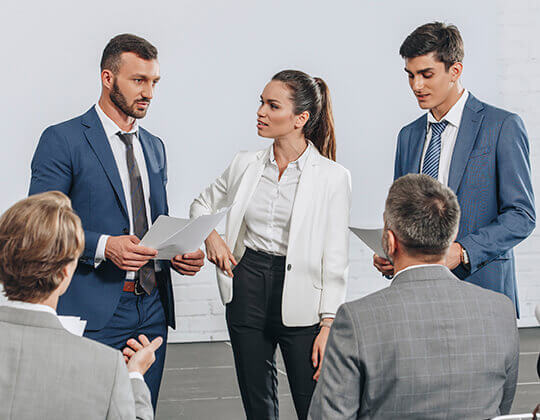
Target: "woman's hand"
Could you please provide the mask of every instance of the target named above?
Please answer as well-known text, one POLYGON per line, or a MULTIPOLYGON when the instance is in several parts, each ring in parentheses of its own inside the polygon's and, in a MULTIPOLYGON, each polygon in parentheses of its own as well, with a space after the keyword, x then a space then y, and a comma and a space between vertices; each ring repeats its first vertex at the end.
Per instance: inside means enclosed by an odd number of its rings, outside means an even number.
POLYGON ((237 265, 237 263, 229 248, 225 242, 217 232, 214 229, 205 241, 206 248, 206 252, 208 260, 216 265, 230 277, 232 278, 233 276, 231 264, 237 265))
POLYGON ((314 381, 318 381, 320 374, 326 346, 330 330, 330 326, 333 321, 333 318, 324 318, 323 320, 324 322, 322 327, 321 325, 320 331, 315 340, 313 345, 312 356, 312 361, 314 368, 318 368, 317 369, 313 377, 314 381))

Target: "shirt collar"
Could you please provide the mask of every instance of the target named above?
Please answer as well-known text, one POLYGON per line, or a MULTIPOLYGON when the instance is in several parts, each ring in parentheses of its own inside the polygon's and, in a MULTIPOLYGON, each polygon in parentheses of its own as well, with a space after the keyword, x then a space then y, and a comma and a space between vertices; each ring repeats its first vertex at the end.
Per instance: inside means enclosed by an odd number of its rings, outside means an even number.
POLYGON ((37 311, 48 312, 57 316, 57 314, 55 310, 49 306, 45 305, 26 302, 20 301, 7 300, 7 301, 1 304, 4 306, 12 307, 14 308, 30 310, 37 311))
POLYGON ((393 278, 394 280, 401 274, 405 272, 410 270, 419 268, 435 266, 439 266, 444 267, 443 265, 437 264, 420 264, 416 265, 412 265, 405 268, 399 271, 395 274, 393 278))
MULTIPOLYGON (((115 137, 118 132, 126 133, 125 131, 121 130, 115 122, 107 116, 98 103, 95 107, 97 114, 100 119, 106 134, 107 138, 115 137)), ((132 128, 128 133, 132 133, 137 134, 138 130, 138 124, 135 118, 132 128)))
MULTIPOLYGON (((469 95, 469 93, 465 88, 463 92, 459 99, 442 119, 441 121, 445 120, 454 127, 459 128, 464 108, 469 95)), ((441 122, 436 120, 430 110, 427 114, 428 127, 429 129, 430 124, 441 122)))
MULTIPOLYGON (((297 166, 300 171, 302 171, 305 166, 307 159, 308 156, 312 147, 314 147, 310 141, 308 141, 308 145, 303 153, 294 161, 289 163, 289 166, 293 164, 297 166)), ((276 164, 273 144, 270 148, 269 161, 270 163, 275 164, 276 164)))

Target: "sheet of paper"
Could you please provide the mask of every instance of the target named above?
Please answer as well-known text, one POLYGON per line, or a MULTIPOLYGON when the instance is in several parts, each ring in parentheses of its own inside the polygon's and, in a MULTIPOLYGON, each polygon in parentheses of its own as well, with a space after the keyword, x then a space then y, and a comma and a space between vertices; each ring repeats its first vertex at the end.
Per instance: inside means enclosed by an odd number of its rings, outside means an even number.
POLYGON ((386 258, 385 253, 382 247, 382 238, 383 230, 382 228, 376 229, 370 228, 372 229, 350 227, 348 228, 358 237, 373 251, 378 255, 386 258))
POLYGON ((58 316, 61 323, 64 328, 71 333, 78 336, 82 336, 84 332, 87 322, 86 320, 81 320, 80 317, 72 316, 58 316))
POLYGON ((151 227, 141 241, 142 245, 151 247, 157 250, 159 254, 153 259, 160 260, 168 260, 179 254, 183 254, 195 251, 200 248, 203 242, 229 211, 231 207, 227 207, 216 213, 211 215, 204 215, 192 220, 186 219, 174 218, 167 216, 159 216, 155 223, 151 227))

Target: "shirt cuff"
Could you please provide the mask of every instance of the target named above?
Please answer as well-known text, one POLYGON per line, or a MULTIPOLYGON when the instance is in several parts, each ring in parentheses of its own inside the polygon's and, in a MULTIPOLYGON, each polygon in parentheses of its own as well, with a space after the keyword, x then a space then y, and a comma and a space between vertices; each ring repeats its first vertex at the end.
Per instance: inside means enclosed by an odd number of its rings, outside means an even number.
POLYGON ((143 381, 144 383, 144 378, 142 374, 139 372, 129 372, 129 378, 132 379, 139 379, 143 381))
POLYGON ((324 313, 320 314, 320 316, 321 320, 325 318, 330 318, 334 319, 335 318, 335 314, 333 313, 324 313))
POLYGON ((106 243, 110 235, 101 235, 99 238, 96 248, 96 250, 94 260, 94 268, 97 268, 105 259, 105 251, 106 243))

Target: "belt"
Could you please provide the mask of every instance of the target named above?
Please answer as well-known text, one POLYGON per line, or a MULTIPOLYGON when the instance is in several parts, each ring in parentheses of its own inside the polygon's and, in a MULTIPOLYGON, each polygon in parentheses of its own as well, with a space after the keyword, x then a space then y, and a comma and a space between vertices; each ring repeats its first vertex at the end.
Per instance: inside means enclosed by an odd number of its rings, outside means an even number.
POLYGON ((140 283, 137 278, 135 281, 131 280, 127 280, 124 282, 123 291, 127 292, 131 292, 138 296, 146 294, 145 290, 144 290, 140 284, 140 283))

